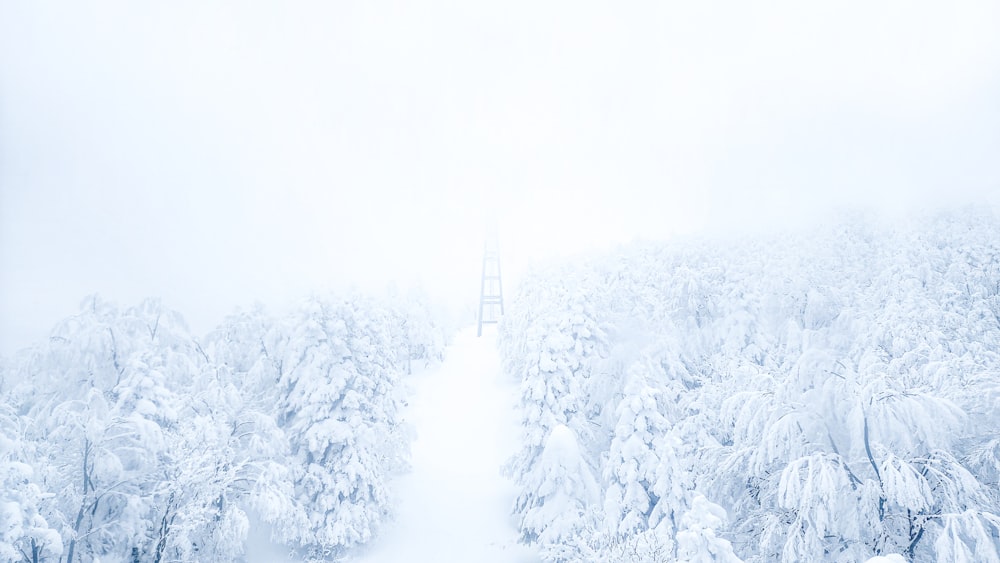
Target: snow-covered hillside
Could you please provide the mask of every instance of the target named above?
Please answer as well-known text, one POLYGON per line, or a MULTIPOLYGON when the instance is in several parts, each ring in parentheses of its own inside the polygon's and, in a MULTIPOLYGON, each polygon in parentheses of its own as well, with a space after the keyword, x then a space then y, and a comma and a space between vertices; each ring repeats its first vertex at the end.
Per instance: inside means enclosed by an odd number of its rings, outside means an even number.
POLYGON ((94 297, 52 331, 50 340, 3 363, 0 384, 0 561, 232 561, 243 557, 251 520, 273 529, 273 540, 305 560, 326 560, 372 539, 391 510, 390 478, 408 467, 409 437, 400 419, 405 377, 411 363, 440 360, 444 336, 422 301, 413 297, 380 301, 354 294, 348 298, 311 298, 288 317, 272 318, 259 309, 231 316, 204 339, 193 338, 179 314, 152 300, 124 310, 94 297))
POLYGON ((635 244, 546 267, 522 282, 493 340, 461 332, 442 363, 445 331, 421 296, 310 298, 289 315, 274 318, 259 308, 233 315, 203 339, 191 336, 180 315, 152 299, 124 310, 94 297, 54 329, 49 341, 0 362, 0 561, 357 561, 470 561, 575 563, 790 561, 1000 561, 1000 218, 984 211, 966 210, 891 226, 856 216, 805 235, 635 244))
POLYGON ((546 561, 862 561, 876 555, 898 553, 913 561, 998 561, 1000 520, 1000 219, 988 212, 970 209, 886 228, 859 215, 806 236, 630 245, 605 254, 545 268, 521 285, 499 329, 504 371, 521 382, 522 444, 506 468, 520 489, 515 509, 524 541, 537 542, 546 561))

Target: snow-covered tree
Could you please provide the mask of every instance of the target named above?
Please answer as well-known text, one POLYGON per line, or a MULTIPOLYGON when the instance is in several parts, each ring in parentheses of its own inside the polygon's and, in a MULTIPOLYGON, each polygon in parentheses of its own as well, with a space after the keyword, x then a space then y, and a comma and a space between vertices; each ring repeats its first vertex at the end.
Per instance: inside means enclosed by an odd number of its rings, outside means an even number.
POLYGON ((124 310, 92 297, 80 312, 57 326, 47 346, 38 348, 18 366, 18 379, 36 384, 12 393, 31 421, 25 431, 35 453, 31 462, 41 484, 55 495, 43 515, 62 531, 66 562, 103 557, 157 561, 179 558, 192 561, 231 558, 241 552, 246 528, 238 501, 254 481, 247 464, 258 461, 253 444, 274 425, 270 417, 234 412, 242 402, 232 380, 221 379, 197 341, 190 336, 180 316, 152 300, 124 310))
MULTIPOLYGON (((504 370, 523 381, 526 397, 543 396, 547 384, 584 394, 564 400, 583 407, 584 416, 564 421, 578 434, 586 458, 604 478, 605 517, 605 557, 642 546, 650 554, 665 549, 680 558, 679 537, 685 517, 748 560, 860 560, 893 551, 917 562, 968 556, 990 560, 1000 547, 992 523, 1000 507, 997 434, 1000 390, 1000 326, 996 315, 1000 222, 990 211, 963 210, 893 225, 874 222, 861 214, 793 236, 726 241, 685 240, 666 244, 637 244, 534 272, 515 293, 500 331, 504 370), (570 313, 570 303, 580 303, 603 333, 601 357, 579 373, 540 382, 533 379, 544 341, 561 338, 557 322, 570 313), (630 384, 629 371, 642 349, 651 361, 651 388, 670 398, 640 416, 630 405, 651 404, 647 387, 630 384), (659 459, 653 480, 642 459, 659 459), (697 499, 702 509, 703 518, 688 517, 697 499), (658 515, 655 506, 672 507, 658 515)), ((550 425, 539 416, 525 416, 525 447, 516 459, 531 459, 550 425)))
POLYGON ((58 557, 63 554, 63 541, 58 531, 49 525, 43 514, 42 505, 53 496, 43 491, 36 479, 35 471, 26 461, 30 460, 30 452, 25 451, 23 422, 10 408, 0 404, 0 560, 38 562, 58 557))
POLYGON ((525 489, 516 501, 516 511, 522 514, 520 525, 523 541, 536 542, 540 545, 544 559, 549 562, 560 563, 578 560, 585 531, 592 526, 592 508, 599 500, 599 488, 586 461, 582 455, 576 437, 570 428, 561 424, 554 427, 546 439, 541 455, 524 477, 525 489))
POLYGON ((387 478, 401 465, 407 454, 398 450, 402 443, 396 437, 400 399, 399 376, 400 369, 384 312, 374 307, 358 307, 357 302, 327 301, 313 297, 296 316, 281 361, 279 423, 289 439, 295 493, 293 509, 280 520, 282 539, 305 547, 311 557, 336 552, 370 540, 390 510, 387 478))
POLYGON ((0 560, 123 561, 206 561, 242 559, 251 519, 272 525, 275 538, 318 559, 370 540, 389 510, 388 479, 407 466, 409 434, 398 417, 403 388, 398 379, 408 358, 440 358, 444 334, 427 300, 397 301, 398 309, 356 293, 340 300, 311 300, 298 314, 277 320, 259 306, 230 316, 203 340, 192 337, 180 315, 153 299, 125 309, 96 297, 86 299, 79 312, 56 325, 48 341, 0 363, 0 560))
POLYGON ((662 455, 673 455, 673 450, 661 443, 668 439, 671 422, 663 415, 670 409, 666 403, 676 400, 676 396, 668 391, 664 374, 654 369, 647 361, 634 363, 626 372, 623 393, 616 410, 618 419, 604 469, 606 486, 605 511, 608 521, 613 527, 612 532, 623 538, 656 526, 669 508, 659 506, 660 498, 654 490, 662 455))

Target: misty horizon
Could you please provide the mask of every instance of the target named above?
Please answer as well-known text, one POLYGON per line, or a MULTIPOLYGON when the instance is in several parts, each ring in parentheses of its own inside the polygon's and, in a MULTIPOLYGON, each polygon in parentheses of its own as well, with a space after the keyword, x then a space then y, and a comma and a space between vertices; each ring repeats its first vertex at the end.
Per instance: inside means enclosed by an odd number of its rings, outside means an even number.
POLYGON ((421 5, 306 2, 289 6, 185 2, 148 6, 124 2, 7 4, 0 8, 0 348, 3 355, 40 340, 89 293, 128 305, 152 295, 183 314, 196 334, 204 333, 235 309, 260 302, 277 310, 315 290, 420 285, 441 301, 476 302, 484 213, 499 214, 505 275, 510 288, 530 264, 639 239, 797 228, 854 208, 899 217, 921 209, 1000 203, 1000 9, 994 3, 969 1, 951 5, 849 2, 823 8, 782 1, 766 7, 706 3, 693 6, 649 4, 614 8, 594 3, 477 7, 445 2, 421 5))

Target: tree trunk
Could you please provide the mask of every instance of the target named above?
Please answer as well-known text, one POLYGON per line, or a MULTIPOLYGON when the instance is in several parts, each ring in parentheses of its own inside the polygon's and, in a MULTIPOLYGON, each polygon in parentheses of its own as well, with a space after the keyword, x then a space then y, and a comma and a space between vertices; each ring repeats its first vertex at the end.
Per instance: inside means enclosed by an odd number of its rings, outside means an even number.
POLYGON ((171 493, 167 502, 163 517, 162 517, 158 540, 155 549, 153 563, 161 563, 166 549, 168 536, 174 517, 173 510, 174 494, 171 493))
POLYGON ((73 559, 77 540, 75 536, 79 535, 79 531, 85 512, 87 495, 89 494, 91 482, 88 469, 89 459, 90 444, 89 440, 85 439, 82 469, 82 482, 83 494, 79 511, 73 527, 74 537, 70 542, 67 552, 67 556, 66 563, 73 563, 73 559))

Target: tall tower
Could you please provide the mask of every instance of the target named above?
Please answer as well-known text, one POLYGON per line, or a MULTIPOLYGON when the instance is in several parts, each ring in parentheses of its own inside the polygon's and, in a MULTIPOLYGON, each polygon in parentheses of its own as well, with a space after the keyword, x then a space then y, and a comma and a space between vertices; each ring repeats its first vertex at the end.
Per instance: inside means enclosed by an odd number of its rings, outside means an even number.
POLYGON ((504 313, 503 306, 501 272, 498 241, 498 230, 495 220, 490 220, 487 226, 484 248, 481 285, 481 293, 479 309, 477 336, 482 336, 482 328, 484 324, 496 324, 504 313))

